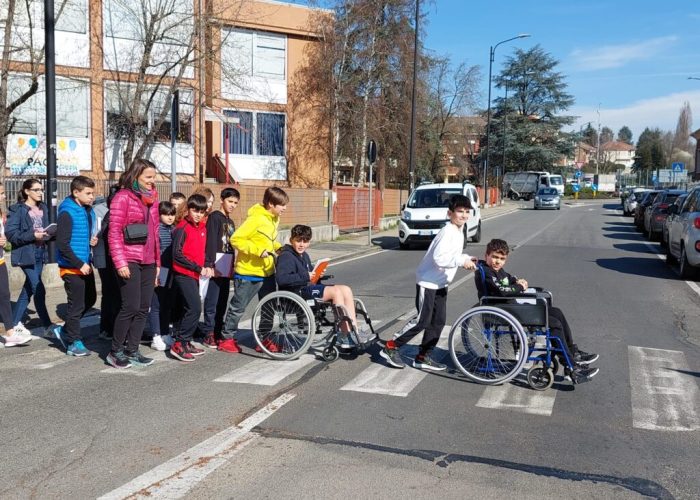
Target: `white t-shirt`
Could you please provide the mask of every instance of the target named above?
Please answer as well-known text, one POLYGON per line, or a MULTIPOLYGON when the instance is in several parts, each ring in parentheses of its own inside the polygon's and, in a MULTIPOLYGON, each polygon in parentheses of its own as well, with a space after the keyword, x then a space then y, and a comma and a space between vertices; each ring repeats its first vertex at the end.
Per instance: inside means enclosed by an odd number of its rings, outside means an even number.
POLYGON ((472 258, 467 254, 463 254, 464 237, 462 229, 451 223, 449 223, 438 232, 418 267, 416 271, 416 281, 419 286, 430 289, 439 289, 447 286, 454 279, 457 269, 472 258))

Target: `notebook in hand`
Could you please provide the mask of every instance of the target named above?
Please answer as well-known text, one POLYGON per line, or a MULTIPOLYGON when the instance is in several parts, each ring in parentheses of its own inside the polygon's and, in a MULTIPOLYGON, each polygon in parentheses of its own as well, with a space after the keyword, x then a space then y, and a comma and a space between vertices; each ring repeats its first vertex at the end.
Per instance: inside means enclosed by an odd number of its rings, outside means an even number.
POLYGON ((324 272, 330 262, 330 258, 323 258, 318 260, 313 270, 314 278, 310 283, 317 284, 324 272))

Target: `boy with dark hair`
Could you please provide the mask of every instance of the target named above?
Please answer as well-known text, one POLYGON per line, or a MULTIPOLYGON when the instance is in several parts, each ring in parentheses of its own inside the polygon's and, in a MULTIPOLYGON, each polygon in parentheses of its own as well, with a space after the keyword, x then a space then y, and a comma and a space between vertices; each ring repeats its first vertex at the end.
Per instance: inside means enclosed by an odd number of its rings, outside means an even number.
MULTIPOLYGON (((480 269, 475 275, 475 281, 479 297, 487 296, 510 297, 516 297, 526 292, 528 288, 528 282, 505 271, 504 267, 509 254, 509 247, 506 241, 501 239, 492 239, 487 245, 486 249, 485 260, 479 261, 480 269)), ((591 369, 584 366, 594 362, 600 357, 596 354, 590 354, 580 350, 573 340, 571 329, 561 309, 552 306, 548 308, 548 320, 551 334, 560 340, 555 347, 561 347, 575 366, 571 374, 572 382, 577 383, 587 382, 599 372, 598 368, 591 369)), ((560 355, 560 359, 565 363, 564 358, 560 355)))
MULTIPOLYGON (((230 239, 230 243, 238 251, 234 273, 234 294, 229 304, 221 334, 222 338, 218 344, 218 351, 237 353, 241 352, 235 338, 238 328, 238 323, 256 292, 260 300, 275 289, 274 264, 274 254, 283 246, 276 241, 280 215, 285 212, 290 197, 281 188, 270 187, 265 190, 262 203, 253 205, 248 211, 248 216, 241 226, 236 230, 230 239)), ((267 348, 272 351, 277 347, 272 344, 267 348)))
POLYGON ((158 351, 164 351, 168 349, 173 341, 170 331, 170 325, 175 296, 170 277, 172 270, 172 233, 174 228, 173 224, 175 219, 176 209, 170 201, 161 201, 159 205, 159 216, 160 220, 158 231, 160 244, 161 266, 151 303, 149 314, 149 325, 153 336, 151 344, 151 348, 158 351))
POLYGON ((221 201, 220 209, 210 213, 206 221, 207 237, 205 262, 207 266, 215 269, 215 276, 210 279, 204 303, 204 327, 205 337, 202 344, 213 349, 217 348, 224 317, 226 311, 229 294, 232 268, 235 252, 229 240, 235 231, 235 225, 231 217, 240 200, 240 193, 235 188, 226 188, 221 191, 220 197, 221 201), (217 270, 217 260, 221 264, 217 270))
POLYGON ((213 269, 205 266, 206 228, 203 221, 207 210, 207 200, 203 195, 195 194, 187 198, 187 214, 178 224, 173 233, 172 251, 173 255, 172 270, 174 274, 174 283, 179 302, 183 307, 183 311, 176 321, 175 330, 175 341, 170 348, 170 354, 181 361, 190 362, 195 360, 195 356, 204 354, 204 350, 197 348, 191 343, 201 312, 201 299, 199 289, 199 277, 211 278, 214 274, 213 269))
POLYGON ((463 227, 469 216, 471 205, 469 198, 462 195, 455 195, 450 198, 447 214, 450 221, 436 235, 416 271, 416 302, 417 314, 392 340, 388 340, 380 353, 390 366, 397 368, 404 368, 405 364, 398 349, 408 342, 420 332, 424 331, 419 352, 412 363, 414 367, 428 370, 439 371, 445 370, 446 366, 430 356, 430 352, 437 344, 446 320, 446 309, 448 285, 453 280, 458 268, 475 269, 474 258, 462 253, 464 245, 464 236, 463 227))
POLYGON ((349 348, 354 346, 353 340, 348 334, 353 326, 361 344, 366 344, 373 340, 373 335, 368 328, 359 329, 357 324, 354 295, 351 288, 346 285, 336 285, 314 284, 310 282, 316 278, 313 272, 314 267, 309 256, 306 252, 312 238, 312 228, 305 225, 296 225, 291 228, 290 243, 284 246, 280 252, 277 261, 275 276, 280 289, 292 291, 299 294, 306 300, 319 298, 338 306, 342 306, 346 309, 353 325, 344 322, 340 325, 341 331, 345 333, 338 338, 340 347, 349 348))
POLYGON ((65 324, 54 328, 54 334, 66 351, 67 356, 86 356, 90 354, 82 342, 80 321, 86 311, 92 307, 96 300, 95 280, 91 265, 92 257, 91 247, 97 245, 96 220, 92 207, 95 197, 94 190, 95 184, 92 179, 82 175, 74 178, 70 184, 71 195, 64 199, 58 209, 56 240, 57 244, 57 259, 60 275, 64 282, 68 305, 65 324))
POLYGON ((179 192, 174 192, 170 195, 169 202, 174 205, 176 212, 180 206, 181 205, 185 203, 187 198, 186 197, 183 193, 179 192))

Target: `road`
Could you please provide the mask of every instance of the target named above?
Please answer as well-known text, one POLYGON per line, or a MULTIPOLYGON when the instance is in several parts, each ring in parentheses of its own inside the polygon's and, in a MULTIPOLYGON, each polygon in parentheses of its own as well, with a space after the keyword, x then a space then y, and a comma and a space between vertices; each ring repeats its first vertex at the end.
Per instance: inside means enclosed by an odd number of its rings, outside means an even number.
MULTIPOLYGON (((188 366, 158 355, 154 366, 120 371, 107 367, 99 357, 71 359, 41 339, 26 349, 0 350, 1 445, 4 480, 0 488, 1 498, 120 498, 132 495, 166 498, 275 498, 414 497, 473 498, 591 496, 597 498, 696 498, 700 487, 697 464, 700 441, 700 315, 698 286, 684 282, 656 255, 659 247, 646 243, 615 204, 589 200, 549 212, 525 209, 485 222, 482 244, 467 247, 472 254, 482 256, 488 238, 503 237, 514 247, 506 267, 511 272, 554 291, 555 303, 565 311, 580 347, 601 354, 600 373, 592 382, 574 387, 560 376, 550 391, 535 392, 517 382, 493 388, 470 383, 454 371, 432 375, 409 368, 398 372, 383 365, 376 351, 326 364, 310 356, 292 364, 267 360, 248 349, 243 356, 211 352, 188 366)), ((390 337, 408 317, 414 301, 414 272, 424 250, 397 251, 397 240, 385 239, 383 251, 332 266, 335 281, 348 283, 366 303, 383 339, 390 337)), ((471 275, 460 270, 448 298, 448 326, 477 299, 471 275)), ((85 329, 88 347, 104 355, 108 348, 93 326, 85 329)), ((244 332, 242 343, 252 348, 250 333, 244 332)))

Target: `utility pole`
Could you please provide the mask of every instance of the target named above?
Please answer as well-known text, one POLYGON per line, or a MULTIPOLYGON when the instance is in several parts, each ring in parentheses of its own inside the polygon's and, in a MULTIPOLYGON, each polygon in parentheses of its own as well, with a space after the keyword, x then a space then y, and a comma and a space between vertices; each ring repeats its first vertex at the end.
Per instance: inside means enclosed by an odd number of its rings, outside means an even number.
POLYGON ((409 147, 409 193, 413 191, 415 180, 415 139, 416 117, 416 101, 417 95, 416 88, 418 65, 419 20, 420 6, 420 0, 416 0, 415 11, 414 43, 412 89, 411 112, 410 134, 409 147))
MULTIPOLYGON (((56 223, 57 188, 56 127, 55 69, 55 23, 54 0, 44 0, 45 66, 46 108, 46 159, 47 163, 46 172, 46 201, 49 213, 49 223, 56 223)), ((49 242, 48 262, 55 262, 54 242, 49 242)))
POLYGON ((601 147, 600 138, 601 131, 600 116, 600 102, 597 110, 598 122, 597 140, 596 159, 596 175, 600 174, 599 173, 600 153, 600 145, 601 147))

